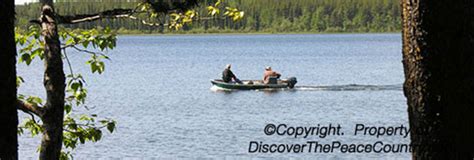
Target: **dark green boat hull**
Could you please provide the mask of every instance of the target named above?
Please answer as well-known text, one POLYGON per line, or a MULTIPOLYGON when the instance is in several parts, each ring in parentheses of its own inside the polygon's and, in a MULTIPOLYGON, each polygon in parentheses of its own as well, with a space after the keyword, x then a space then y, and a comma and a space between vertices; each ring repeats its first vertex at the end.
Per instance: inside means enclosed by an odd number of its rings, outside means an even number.
MULTIPOLYGON (((264 84, 260 83, 256 84, 246 84, 232 83, 228 83, 224 82, 221 80, 211 80, 211 83, 216 86, 222 88, 226 89, 239 90, 250 90, 269 89, 279 89, 292 88, 294 87, 287 82, 281 81, 280 80, 278 84, 264 84)), ((243 82, 245 83, 249 80, 245 80, 243 82)))

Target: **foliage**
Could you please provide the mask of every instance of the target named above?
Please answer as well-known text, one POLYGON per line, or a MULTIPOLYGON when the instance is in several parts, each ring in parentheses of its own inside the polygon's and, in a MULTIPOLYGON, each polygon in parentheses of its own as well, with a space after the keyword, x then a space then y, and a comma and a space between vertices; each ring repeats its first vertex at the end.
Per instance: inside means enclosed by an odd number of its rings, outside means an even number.
MULTIPOLYGON (((73 29, 90 29, 99 26, 103 27, 108 26, 113 30, 117 30, 121 29, 121 33, 190 33, 243 32, 267 32, 271 33, 278 32, 317 32, 392 32, 401 30, 400 6, 398 0, 288 0, 284 1, 276 0, 228 0, 223 2, 217 3, 213 0, 202 0, 197 8, 193 9, 195 15, 192 23, 180 25, 171 25, 167 27, 171 30, 163 30, 155 27, 151 27, 144 25, 139 21, 132 21, 124 19, 110 19, 76 25, 66 25, 65 27, 73 29), (223 3, 227 6, 236 6, 245 11, 246 18, 234 22, 234 18, 238 19, 244 12, 233 12, 232 8, 226 9, 223 3), (226 14, 225 16, 208 19, 198 16, 210 14, 213 15, 226 14), (233 16, 238 14, 238 17, 227 17, 227 15, 233 16), (182 28, 177 32, 175 28, 182 28)), ((75 14, 87 12, 96 12, 106 10, 112 8, 133 8, 136 4, 125 0, 103 0, 103 3, 89 2, 68 2, 71 0, 64 0, 55 4, 60 14, 75 14)), ((28 4, 30 5, 17 6, 17 22, 19 26, 26 26, 30 17, 37 17, 37 4, 28 4)), ((155 17, 164 16, 159 13, 154 13, 155 17)), ((149 16, 143 16, 147 21, 149 16)))
MULTIPOLYGON (((102 137, 104 128, 112 134, 116 127, 116 123, 113 119, 105 118, 100 118, 95 114, 80 114, 79 110, 84 109, 89 110, 85 105, 87 96, 86 81, 80 73, 75 73, 66 50, 74 50, 89 55, 90 59, 84 63, 90 66, 91 72, 101 74, 105 71, 105 62, 102 60, 108 60, 107 51, 115 48, 117 39, 115 33, 108 27, 101 29, 99 27, 86 30, 73 30, 66 28, 60 28, 58 33, 61 42, 62 56, 69 68, 69 74, 66 75, 66 95, 64 108, 64 112, 62 141, 63 147, 60 157, 62 159, 72 159, 72 152, 78 145, 87 142, 98 142, 102 137)), ((29 66, 35 58, 44 59, 45 43, 42 38, 39 26, 31 26, 24 30, 17 28, 15 37, 16 45, 21 46, 19 58, 19 63, 24 63, 29 66)), ((160 16, 166 18, 170 29, 180 29, 186 25, 190 25, 199 16, 195 10, 189 9, 182 12, 177 12, 160 16)), ((18 128, 18 134, 23 134, 24 130, 28 130, 33 137, 44 131, 41 121, 36 121, 34 115, 28 111, 24 111, 32 116, 24 121, 18 128)), ((244 16, 244 12, 234 8, 222 6, 223 1, 219 0, 210 6, 218 13, 221 7, 226 9, 224 16, 235 21, 241 20, 244 16)), ((136 15, 152 19, 149 24, 161 23, 159 12, 148 3, 138 3, 137 8, 141 8, 142 15, 136 15)), ((30 96, 20 95, 18 99, 27 104, 40 109, 45 105, 42 99, 36 96, 30 96)), ((17 88, 25 81, 22 77, 17 77, 17 88)), ((45 115, 35 112, 36 115, 42 120, 45 115)))
MULTIPOLYGON (((87 31, 75 31, 69 32, 62 28, 59 33, 64 44, 61 45, 63 49, 62 53, 69 66, 70 72, 67 76, 67 94, 65 108, 65 114, 63 128, 63 143, 64 147, 61 156, 64 159, 72 158, 72 152, 77 146, 78 143, 83 144, 88 141, 95 142, 102 138, 102 129, 107 129, 111 134, 115 129, 116 123, 113 119, 104 118, 98 120, 97 114, 79 114, 72 111, 77 110, 81 107, 85 108, 85 102, 87 95, 87 90, 85 87, 85 81, 80 74, 74 74, 66 52, 67 49, 74 49, 83 53, 88 53, 91 58, 86 64, 91 66, 91 72, 100 74, 104 72, 105 64, 102 59, 108 59, 105 50, 114 48, 116 44, 116 35, 111 32, 109 28, 102 30, 95 29, 87 31), (87 49, 98 50, 92 51, 87 49)), ((44 43, 40 35, 38 26, 32 26, 26 31, 17 30, 15 38, 17 45, 20 45, 19 59, 18 63, 24 63, 29 66, 36 56, 43 60, 44 43)), ((27 118, 19 127, 18 133, 23 135, 24 129, 29 130, 32 136, 40 134, 44 129, 40 121, 35 120, 33 115, 32 118, 27 118)), ((36 107, 40 107, 44 105, 42 99, 36 96, 31 96, 19 95, 19 99, 27 103, 36 107)), ((24 80, 19 76, 17 80, 18 87, 24 80)))
MULTIPOLYGON (((19 63, 23 62, 27 64, 28 66, 32 61, 32 60, 38 57, 43 60, 43 54, 44 42, 39 40, 40 34, 39 29, 40 28, 31 26, 27 31, 22 34, 20 34, 15 34, 15 39, 17 44, 23 46, 19 51, 20 56, 19 57, 19 63)), ((18 33, 20 32, 18 28, 17 27, 16 32, 18 33)))

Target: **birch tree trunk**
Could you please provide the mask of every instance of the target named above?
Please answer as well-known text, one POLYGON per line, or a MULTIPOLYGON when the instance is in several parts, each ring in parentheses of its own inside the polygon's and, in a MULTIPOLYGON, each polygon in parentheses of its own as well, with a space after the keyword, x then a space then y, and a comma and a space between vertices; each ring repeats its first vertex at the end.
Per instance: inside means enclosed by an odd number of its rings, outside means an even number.
POLYGON ((44 53, 44 63, 45 67, 44 80, 44 86, 46 90, 47 98, 44 108, 44 115, 41 116, 44 128, 40 151, 40 160, 54 160, 59 159, 62 146, 62 141, 65 94, 65 75, 63 69, 63 63, 62 61, 60 43, 57 29, 56 14, 54 9, 52 0, 41 0, 42 6, 42 13, 41 20, 42 34, 44 37, 45 44, 44 53))

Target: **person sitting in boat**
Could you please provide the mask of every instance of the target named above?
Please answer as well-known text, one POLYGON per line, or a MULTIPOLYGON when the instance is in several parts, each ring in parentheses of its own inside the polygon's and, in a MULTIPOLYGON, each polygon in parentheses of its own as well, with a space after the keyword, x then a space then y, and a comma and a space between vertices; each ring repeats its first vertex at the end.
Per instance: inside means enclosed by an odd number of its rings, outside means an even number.
POLYGON ((223 81, 227 83, 231 82, 242 83, 233 73, 230 69, 231 67, 231 65, 229 64, 227 64, 224 71, 223 70, 222 77, 223 81))
POLYGON ((267 66, 265 69, 263 81, 265 84, 269 84, 270 80, 270 77, 273 77, 280 78, 281 74, 274 71, 272 69, 270 66, 267 66))

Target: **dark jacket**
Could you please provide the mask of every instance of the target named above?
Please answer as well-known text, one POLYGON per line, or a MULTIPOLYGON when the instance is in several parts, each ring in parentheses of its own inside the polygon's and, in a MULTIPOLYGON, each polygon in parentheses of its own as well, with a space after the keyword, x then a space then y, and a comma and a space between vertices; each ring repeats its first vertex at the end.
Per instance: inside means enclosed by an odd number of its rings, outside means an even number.
POLYGON ((236 77, 230 69, 225 69, 222 74, 222 78, 225 83, 226 81, 226 83, 231 81, 233 77, 234 80, 237 79, 236 77))

